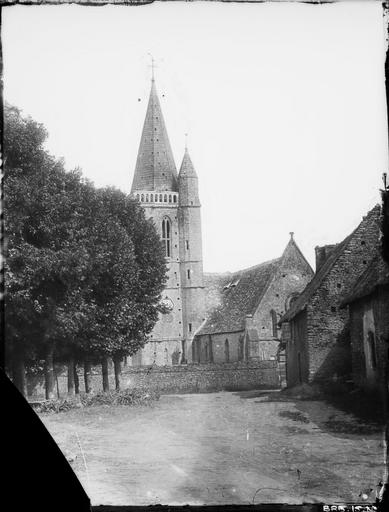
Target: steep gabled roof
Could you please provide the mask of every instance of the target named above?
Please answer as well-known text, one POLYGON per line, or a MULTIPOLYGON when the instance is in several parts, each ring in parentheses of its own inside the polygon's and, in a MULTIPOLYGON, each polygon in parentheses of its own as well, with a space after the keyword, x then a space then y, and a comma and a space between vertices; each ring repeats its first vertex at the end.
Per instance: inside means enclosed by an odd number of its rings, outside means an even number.
POLYGON ((245 319, 246 315, 254 313, 282 259, 278 258, 231 274, 225 274, 217 283, 213 282, 213 293, 218 293, 218 300, 219 304, 212 309, 206 321, 196 334, 198 335, 211 334, 221 332, 235 332, 244 330, 245 326, 245 319))
MULTIPOLYGON (((280 320, 280 324, 283 322, 289 321, 306 308, 307 304, 321 285, 339 258, 347 248, 350 241, 353 239, 354 235, 362 223, 354 230, 354 231, 341 242, 335 245, 328 257, 316 273, 313 278, 296 300, 293 303, 291 307, 280 320)), ((368 222, 378 219, 379 210, 379 206, 377 205, 369 212, 364 220, 368 222)))
POLYGON ((145 120, 142 133, 131 191, 132 193, 136 191, 178 191, 177 180, 177 172, 161 108, 156 89, 154 80, 153 78, 145 120))
POLYGON ((379 286, 389 286, 389 266, 383 260, 380 254, 377 254, 370 263, 365 271, 356 282, 348 295, 344 299, 340 305, 344 306, 362 298, 371 295, 379 286))
POLYGON ((206 309, 208 313, 208 317, 196 334, 199 335, 241 331, 245 329, 246 316, 254 314, 277 272, 285 268, 296 265, 309 275, 313 275, 313 271, 297 245, 291 232, 291 237, 281 257, 260 264, 234 273, 214 274, 204 274, 204 283, 206 294, 206 309))

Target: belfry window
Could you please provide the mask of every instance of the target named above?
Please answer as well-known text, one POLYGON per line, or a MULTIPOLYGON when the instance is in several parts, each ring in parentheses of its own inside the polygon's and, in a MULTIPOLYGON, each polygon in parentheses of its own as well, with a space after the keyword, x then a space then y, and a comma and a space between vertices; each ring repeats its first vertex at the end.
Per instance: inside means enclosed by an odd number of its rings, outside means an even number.
POLYGON ((171 223, 169 219, 168 218, 164 218, 162 222, 162 240, 164 244, 165 250, 165 256, 167 257, 171 257, 171 223))

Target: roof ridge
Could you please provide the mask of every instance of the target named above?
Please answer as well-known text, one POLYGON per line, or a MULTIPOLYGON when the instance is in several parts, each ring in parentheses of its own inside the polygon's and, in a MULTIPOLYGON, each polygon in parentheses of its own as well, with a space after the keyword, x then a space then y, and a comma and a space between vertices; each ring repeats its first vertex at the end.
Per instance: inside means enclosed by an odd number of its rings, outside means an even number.
POLYGON ((235 276, 237 274, 252 270, 254 270, 263 266, 273 264, 281 260, 282 259, 282 255, 281 257, 275 258, 271 260, 266 261, 240 270, 231 273, 235 276))

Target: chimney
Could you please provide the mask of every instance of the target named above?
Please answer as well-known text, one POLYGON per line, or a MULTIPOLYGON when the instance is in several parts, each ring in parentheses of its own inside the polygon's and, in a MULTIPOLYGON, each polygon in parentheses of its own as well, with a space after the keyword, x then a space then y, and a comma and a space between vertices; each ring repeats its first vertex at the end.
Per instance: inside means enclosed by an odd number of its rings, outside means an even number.
POLYGON ((327 259, 328 257, 336 246, 338 244, 328 244, 330 245, 320 246, 316 246, 315 248, 316 264, 316 273, 317 273, 327 259))

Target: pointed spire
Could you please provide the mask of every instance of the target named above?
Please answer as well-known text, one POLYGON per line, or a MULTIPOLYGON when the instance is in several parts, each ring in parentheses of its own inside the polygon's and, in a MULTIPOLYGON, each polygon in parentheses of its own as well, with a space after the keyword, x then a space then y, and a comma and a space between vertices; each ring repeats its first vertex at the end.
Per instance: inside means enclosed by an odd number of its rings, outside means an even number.
POLYGON ((141 138, 131 192, 140 191, 178 191, 177 182, 177 172, 158 96, 155 84, 154 73, 154 59, 152 66, 153 70, 150 95, 145 119, 141 138))
MULTIPOLYGON (((190 157, 187 145, 187 139, 188 138, 186 138, 184 155, 180 169, 179 174, 179 179, 183 177, 197 177, 197 175, 190 157)), ((187 137, 187 133, 186 136, 187 137)))

